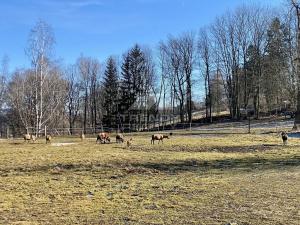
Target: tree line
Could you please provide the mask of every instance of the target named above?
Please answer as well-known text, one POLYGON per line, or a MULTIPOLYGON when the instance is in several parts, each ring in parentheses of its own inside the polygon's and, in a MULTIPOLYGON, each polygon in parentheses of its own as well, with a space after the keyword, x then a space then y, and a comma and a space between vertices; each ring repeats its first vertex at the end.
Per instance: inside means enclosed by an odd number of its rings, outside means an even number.
POLYGON ((107 127, 122 130, 128 128, 136 130, 150 129, 156 126, 177 123, 192 123, 194 112, 204 111, 207 122, 212 122, 213 116, 222 111, 228 111, 232 119, 240 119, 249 113, 258 118, 263 114, 273 113, 277 114, 285 110, 295 110, 297 105, 298 81, 296 65, 297 57, 297 18, 289 6, 279 12, 261 5, 249 5, 241 6, 215 18, 214 22, 196 32, 185 32, 177 36, 170 36, 158 43, 157 48, 152 49, 136 44, 121 56, 111 56, 102 64, 98 59, 81 55, 73 65, 63 65, 54 58, 55 38, 53 29, 44 21, 38 21, 29 33, 27 46, 25 52, 31 64, 30 68, 16 69, 9 75, 7 57, 3 57, 1 68, 0 91, 2 131, 4 127, 9 126, 13 133, 34 132, 38 134, 46 127, 51 128, 67 128, 71 134, 81 129, 86 133, 107 127))

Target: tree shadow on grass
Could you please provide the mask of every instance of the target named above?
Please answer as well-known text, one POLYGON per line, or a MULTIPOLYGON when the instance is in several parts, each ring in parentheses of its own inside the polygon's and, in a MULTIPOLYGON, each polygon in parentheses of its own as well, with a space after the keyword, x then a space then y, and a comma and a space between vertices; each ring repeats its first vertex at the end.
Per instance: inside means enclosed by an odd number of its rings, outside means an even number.
POLYGON ((22 145, 26 146, 31 145, 29 146, 38 145, 42 145, 46 143, 44 142, 33 142, 35 143, 31 142, 27 143, 29 142, 11 142, 7 144, 12 145, 22 145))
POLYGON ((257 152, 262 152, 281 148, 286 146, 284 146, 276 144, 262 144, 242 146, 220 146, 198 145, 190 145, 192 146, 179 144, 167 145, 157 145, 159 144, 151 146, 147 145, 131 146, 130 151, 156 152, 166 151, 175 152, 214 152, 231 153, 240 152, 238 153, 257 152))
POLYGON ((261 170, 278 169, 287 169, 300 166, 300 156, 294 156, 289 158, 283 158, 269 159, 253 157, 238 159, 207 160, 198 160, 194 159, 186 160, 179 160, 172 162, 143 162, 123 163, 120 161, 113 161, 108 164, 102 164, 98 163, 94 164, 73 164, 71 163, 67 164, 43 165, 28 167, 17 167, 4 169, 0 169, 0 177, 6 175, 11 172, 23 173, 42 172, 50 172, 57 171, 57 173, 63 174, 63 172, 67 172, 86 171, 95 172, 103 170, 122 171, 126 173, 142 174, 145 173, 155 173, 160 172, 174 175, 185 172, 206 172, 219 170, 220 171, 238 170, 240 171, 249 172, 257 169, 261 170))
POLYGON ((274 159, 254 158, 233 159, 213 160, 206 161, 198 160, 183 160, 174 162, 166 163, 154 163, 150 162, 144 163, 135 163, 130 166, 140 168, 141 167, 145 168, 169 173, 192 172, 207 172, 211 170, 222 170, 220 171, 229 170, 236 170, 249 171, 257 169, 263 170, 276 169, 285 169, 300 166, 300 157, 293 157, 291 158, 274 159))

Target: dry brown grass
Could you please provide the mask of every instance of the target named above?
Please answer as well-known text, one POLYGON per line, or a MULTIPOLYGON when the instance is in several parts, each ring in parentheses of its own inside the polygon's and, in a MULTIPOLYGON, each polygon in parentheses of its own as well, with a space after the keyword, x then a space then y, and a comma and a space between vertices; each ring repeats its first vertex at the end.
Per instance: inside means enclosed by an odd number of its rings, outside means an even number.
POLYGON ((133 147, 129 148, 116 144, 95 144, 95 139, 86 139, 83 143, 78 139, 64 139, 54 138, 52 143, 75 142, 75 145, 59 146, 45 145, 44 140, 33 144, 26 144, 21 141, 2 141, 0 148, 0 224, 226 224, 233 221, 239 224, 299 224, 300 218, 299 210, 300 182, 300 140, 293 139, 288 146, 282 146, 280 138, 275 135, 196 135, 176 134, 162 145, 150 145, 150 135, 134 135, 133 147))

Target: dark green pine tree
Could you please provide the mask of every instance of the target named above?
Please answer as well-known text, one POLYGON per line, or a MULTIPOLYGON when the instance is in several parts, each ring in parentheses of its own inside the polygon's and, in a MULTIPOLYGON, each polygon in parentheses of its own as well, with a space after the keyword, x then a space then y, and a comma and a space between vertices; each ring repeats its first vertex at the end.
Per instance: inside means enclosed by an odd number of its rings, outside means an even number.
POLYGON ((121 69, 121 76, 120 95, 120 109, 123 114, 127 113, 129 109, 134 102, 135 98, 134 96, 133 79, 132 74, 130 70, 130 54, 128 53, 123 56, 123 61, 121 69))
POLYGON ((119 84, 116 61, 111 57, 107 60, 107 61, 104 80, 103 86, 104 88, 104 101, 103 106, 106 112, 106 117, 105 115, 104 121, 108 126, 112 127, 116 125, 116 117, 118 114, 119 84))
POLYGON ((124 55, 123 59, 121 76, 122 74, 121 83, 121 94, 120 98, 121 98, 122 111, 127 113, 136 101, 142 94, 144 90, 145 60, 144 54, 138 45, 135 45, 128 53, 124 55))
POLYGON ((129 57, 130 63, 130 72, 132 76, 133 82, 133 86, 134 92, 136 95, 140 95, 143 94, 144 89, 145 73, 146 68, 145 65, 145 57, 143 52, 139 46, 137 45, 136 45, 131 49, 130 54, 130 59, 129 57))

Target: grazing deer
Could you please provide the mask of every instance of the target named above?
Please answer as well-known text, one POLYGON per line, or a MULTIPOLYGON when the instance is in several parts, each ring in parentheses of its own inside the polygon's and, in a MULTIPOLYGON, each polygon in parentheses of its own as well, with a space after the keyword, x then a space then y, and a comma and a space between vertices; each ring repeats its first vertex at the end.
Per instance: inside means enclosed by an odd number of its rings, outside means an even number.
POLYGON ((110 138, 108 133, 102 132, 103 133, 99 133, 97 136, 97 138, 96 142, 97 144, 99 140, 101 144, 102 142, 102 144, 108 142, 110 143, 110 138))
POLYGON ((24 141, 25 143, 27 140, 28 144, 31 139, 33 143, 36 141, 36 136, 35 136, 31 134, 25 134, 23 135, 24 141))
POLYGON ((287 145, 288 141, 288 136, 286 132, 282 132, 281 134, 282 140, 284 145, 287 145))
POLYGON ((124 142, 124 138, 123 134, 118 133, 116 136, 116 143, 123 143, 124 142))
POLYGON ((34 144, 36 140, 37 139, 35 135, 31 135, 31 139, 34 144))
POLYGON ((51 139, 52 139, 51 135, 46 135, 45 137, 46 141, 46 145, 48 143, 51 143, 51 139))
POLYGON ((85 136, 84 132, 83 131, 80 136, 82 142, 83 140, 84 142, 85 136))
POLYGON ((132 144, 133 139, 131 138, 128 140, 127 140, 126 144, 127 148, 131 148, 130 147, 132 144))

